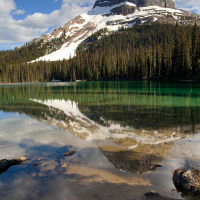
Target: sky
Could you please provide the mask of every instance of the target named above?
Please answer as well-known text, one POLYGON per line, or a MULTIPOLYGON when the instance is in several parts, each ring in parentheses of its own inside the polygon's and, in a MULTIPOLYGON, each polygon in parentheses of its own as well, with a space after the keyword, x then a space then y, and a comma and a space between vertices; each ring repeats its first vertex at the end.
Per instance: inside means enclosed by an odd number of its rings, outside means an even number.
MULTIPOLYGON (((96 0, 36 0, 32 1, 22 0, 0 0, 0 50, 14 49, 16 46, 20 46, 40 36, 41 35, 49 32, 55 28, 58 28, 66 23, 75 17, 81 14, 85 13, 92 8, 96 0)), ((187 10, 195 13, 200 14, 200 0, 175 0, 176 8, 187 10)))

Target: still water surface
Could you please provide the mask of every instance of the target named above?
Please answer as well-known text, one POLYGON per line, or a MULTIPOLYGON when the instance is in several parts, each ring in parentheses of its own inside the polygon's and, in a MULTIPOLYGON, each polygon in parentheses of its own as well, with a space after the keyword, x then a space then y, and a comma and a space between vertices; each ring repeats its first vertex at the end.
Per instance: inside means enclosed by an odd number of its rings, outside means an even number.
POLYGON ((156 82, 141 82, 89 82, 67 83, 26 84, 6 85, 0 85, 0 159, 11 159, 23 156, 30 156, 24 164, 13 166, 0 175, 0 199, 66 199, 70 200, 95 199, 129 199, 133 198, 144 199, 144 193, 152 189, 164 196, 180 199, 187 198, 176 192, 171 178, 173 169, 184 166, 194 164, 200 165, 199 155, 200 127, 200 84, 185 82, 178 83, 156 82), (76 150, 75 154, 69 158, 62 155, 70 150, 76 150), (32 166, 36 161, 39 166, 32 166), (154 167, 159 164, 163 167, 154 167))

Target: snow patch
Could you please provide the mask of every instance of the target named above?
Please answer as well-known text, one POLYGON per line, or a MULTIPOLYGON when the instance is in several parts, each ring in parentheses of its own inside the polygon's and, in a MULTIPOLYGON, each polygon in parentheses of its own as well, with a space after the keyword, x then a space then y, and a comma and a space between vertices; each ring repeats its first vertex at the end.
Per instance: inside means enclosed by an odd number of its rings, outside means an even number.
POLYGON ((110 13, 111 10, 117 7, 124 5, 124 2, 121 2, 123 3, 112 5, 113 6, 101 7, 97 6, 91 10, 87 12, 89 13, 86 14, 91 15, 101 15, 110 13))
POLYGON ((127 5, 131 7, 136 7, 136 4, 130 2, 126 2, 125 5, 127 5))

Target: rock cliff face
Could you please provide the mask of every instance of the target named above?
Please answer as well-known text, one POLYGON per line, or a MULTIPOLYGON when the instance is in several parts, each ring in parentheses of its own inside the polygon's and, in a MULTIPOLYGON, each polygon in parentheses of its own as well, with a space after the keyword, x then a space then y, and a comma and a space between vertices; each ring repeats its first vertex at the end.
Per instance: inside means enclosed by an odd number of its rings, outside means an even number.
MULTIPOLYGON (((157 6, 162 7, 171 8, 175 9, 175 5, 173 1, 171 0, 129 0, 129 2, 136 4, 136 5, 141 7, 152 6, 157 6)), ((121 3, 126 1, 124 0, 111 0, 107 1, 103 0, 97 0, 94 5, 94 7, 98 7, 96 6, 102 7, 111 6, 121 3)))
POLYGON ((120 14, 125 16, 126 15, 134 13, 137 8, 135 6, 131 6, 123 5, 112 9, 111 12, 112 13, 116 15, 120 15, 120 14))

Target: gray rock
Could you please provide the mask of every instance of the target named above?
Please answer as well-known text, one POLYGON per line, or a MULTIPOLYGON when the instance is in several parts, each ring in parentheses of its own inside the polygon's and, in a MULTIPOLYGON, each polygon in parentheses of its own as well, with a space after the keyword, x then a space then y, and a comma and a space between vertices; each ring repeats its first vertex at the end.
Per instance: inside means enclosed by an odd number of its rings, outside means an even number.
POLYGON ((196 169, 192 168, 188 170, 180 169, 176 169, 173 174, 173 180, 174 184, 179 192, 180 191, 184 192, 189 192, 195 194, 200 193, 200 172, 196 169))
POLYGON ((74 150, 72 150, 68 151, 68 152, 63 154, 63 156, 70 156, 76 153, 75 152, 74 150))
POLYGON ((22 164, 30 157, 19 157, 21 158, 17 158, 9 160, 6 159, 0 160, 0 174, 6 171, 7 171, 8 168, 14 165, 21 164, 22 164))
POLYGON ((199 174, 200 175, 198 171, 195 169, 189 169, 189 170, 183 173, 182 176, 181 181, 181 185, 184 189, 188 191, 191 190, 196 189, 196 190, 198 189, 199 191, 200 187, 200 178, 199 174))

